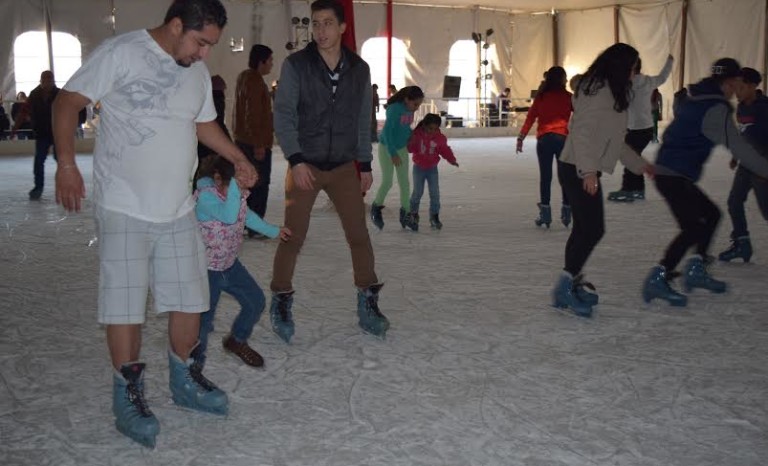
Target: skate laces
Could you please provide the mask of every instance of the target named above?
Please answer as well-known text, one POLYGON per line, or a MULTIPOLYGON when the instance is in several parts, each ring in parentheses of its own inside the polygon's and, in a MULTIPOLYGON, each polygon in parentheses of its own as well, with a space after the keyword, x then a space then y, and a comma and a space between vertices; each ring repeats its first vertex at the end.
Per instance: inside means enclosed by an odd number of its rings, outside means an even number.
POLYGON ((375 295, 366 296, 366 301, 367 309, 375 316, 381 318, 385 317, 381 313, 378 307, 378 297, 375 295))
POLYGON ((287 322, 291 321, 292 316, 289 307, 289 298, 282 299, 282 297, 278 303, 278 314, 281 320, 287 322))
POLYGON ((596 287, 590 282, 584 280, 583 276, 579 275, 573 280, 573 285, 574 289, 581 288, 593 293, 596 292, 596 287))
POLYGON ((135 383, 129 383, 126 387, 127 396, 130 403, 135 406, 139 413, 143 417, 149 417, 154 416, 148 405, 144 396, 143 390, 135 383))
POLYGON ((198 385, 202 387, 205 390, 210 392, 219 388, 216 385, 205 377, 202 373, 203 366, 198 362, 194 362, 189 366, 188 370, 190 378, 198 385))

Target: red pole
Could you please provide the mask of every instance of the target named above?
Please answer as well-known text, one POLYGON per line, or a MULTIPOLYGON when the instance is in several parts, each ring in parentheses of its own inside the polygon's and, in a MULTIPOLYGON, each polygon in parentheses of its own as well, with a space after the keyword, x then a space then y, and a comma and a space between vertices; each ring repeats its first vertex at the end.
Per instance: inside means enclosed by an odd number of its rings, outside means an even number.
POLYGON ((387 45, 387 95, 390 96, 389 89, 392 83, 392 48, 393 26, 393 0, 387 0, 387 19, 386 23, 387 45))
POLYGON ((342 38, 343 45, 355 52, 357 52, 356 44, 353 0, 341 0, 340 2, 344 9, 346 28, 342 38))

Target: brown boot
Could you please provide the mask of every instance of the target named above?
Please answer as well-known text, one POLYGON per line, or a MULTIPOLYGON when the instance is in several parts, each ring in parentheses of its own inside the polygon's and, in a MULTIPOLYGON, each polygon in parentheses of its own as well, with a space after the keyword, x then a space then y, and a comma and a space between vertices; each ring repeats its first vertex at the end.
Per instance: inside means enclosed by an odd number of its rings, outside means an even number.
POLYGON ((261 367, 265 364, 262 356, 248 345, 247 342, 238 342, 230 334, 222 340, 223 348, 227 351, 239 357, 246 364, 253 367, 261 367))

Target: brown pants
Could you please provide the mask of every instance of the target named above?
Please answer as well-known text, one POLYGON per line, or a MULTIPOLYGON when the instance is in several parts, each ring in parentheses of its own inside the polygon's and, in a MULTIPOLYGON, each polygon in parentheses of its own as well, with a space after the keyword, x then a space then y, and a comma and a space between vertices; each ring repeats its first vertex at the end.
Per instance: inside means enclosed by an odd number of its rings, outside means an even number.
POLYGON ((360 288, 366 288, 379 282, 374 270, 374 256, 367 228, 364 203, 354 163, 350 162, 329 171, 323 171, 308 165, 315 178, 313 190, 302 190, 294 183, 290 168, 288 170, 285 183, 285 226, 291 230, 292 236, 290 240, 279 244, 275 255, 273 267, 273 277, 270 288, 274 292, 292 291, 292 280, 298 255, 305 239, 309 225, 311 212, 320 189, 326 192, 333 204, 340 218, 345 235, 351 251, 355 285, 360 288))

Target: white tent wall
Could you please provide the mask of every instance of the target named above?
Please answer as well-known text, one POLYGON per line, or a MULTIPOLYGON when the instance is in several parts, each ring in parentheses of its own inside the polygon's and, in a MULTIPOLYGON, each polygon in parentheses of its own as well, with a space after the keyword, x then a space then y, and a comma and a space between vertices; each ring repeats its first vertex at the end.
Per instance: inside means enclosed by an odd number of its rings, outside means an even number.
MULTIPOLYGON (((468 39, 473 31, 495 30, 491 43, 496 45, 498 57, 492 64, 494 91, 510 85, 513 97, 525 97, 537 86, 542 72, 552 65, 552 35, 551 16, 509 13, 477 8, 440 8, 425 6, 394 5, 394 35, 408 44, 407 82, 421 86, 429 96, 441 96, 443 77, 448 69, 450 46, 458 40, 468 39)), ((765 68, 766 0, 689 0, 687 50, 685 64, 679 62, 682 0, 673 0, 656 4, 623 5, 620 9, 620 38, 640 49, 646 72, 657 73, 669 51, 678 59, 672 77, 662 89, 667 105, 671 105, 671 92, 681 85, 696 81, 707 73, 711 61, 720 56, 732 56, 762 72, 765 68), (685 83, 678 83, 680 66, 685 66, 685 83)), ((309 16, 309 2, 285 0, 226 0, 229 22, 207 62, 212 73, 222 75, 229 84, 228 97, 232 97, 236 75, 247 66, 248 49, 258 40, 274 49, 276 66, 267 81, 277 80, 282 62, 287 55, 285 43, 295 38, 289 18, 309 16), (232 53, 228 40, 243 37, 245 49, 242 53, 232 53)), ((84 58, 104 39, 112 35, 110 0, 0 0, 0 35, 0 62, 8 64, 3 70, 0 91, 8 99, 15 94, 13 49, 14 39, 27 30, 45 30, 44 3, 49 3, 53 30, 72 33, 81 40, 84 58)), ((613 42, 613 7, 585 10, 567 10, 558 13, 558 41, 560 62, 570 73, 584 71, 598 53, 613 42)), ((114 0, 116 15, 115 33, 160 25, 170 0, 114 0)), ((359 47, 369 38, 385 34, 386 6, 382 3, 355 3, 356 39, 359 47)))
MULTIPOLYGON (((619 9, 619 39, 636 47, 640 53, 645 74, 655 74, 659 72, 669 52, 677 59, 671 77, 661 89, 665 99, 665 117, 671 116, 672 94, 681 87, 697 81, 709 74, 710 65, 715 59, 726 56, 736 58, 745 66, 751 66, 763 72, 765 68, 766 44, 766 0, 689 0, 685 64, 680 62, 680 50, 682 34, 682 0, 654 4, 622 5, 619 9), (685 66, 685 83, 679 83, 679 66, 685 66)), ((560 63, 570 75, 584 71, 601 51, 614 43, 614 7, 581 10, 558 11, 558 39, 560 63)), ((513 79, 510 87, 514 96, 526 95, 529 89, 536 88, 543 72, 552 64, 552 28, 550 15, 516 14, 513 18, 515 28, 511 58, 513 79)))
POLYGON ((539 15, 514 15, 513 32, 511 43, 510 58, 511 75, 507 83, 511 91, 511 96, 518 98, 528 97, 531 90, 537 89, 541 80, 542 72, 552 66, 553 50, 552 16, 548 14, 539 15))
POLYGON ((16 37, 30 30, 41 31, 45 30, 45 19, 43 13, 42 0, 0 0, 0 10, 2 14, 0 18, 0 38, 0 63, 6 64, 2 69, 0 84, 0 94, 7 99, 15 98, 14 49, 14 42, 16 37))
POLYGON ((696 0, 689 3, 685 77, 687 83, 694 82, 709 74, 710 65, 715 59, 728 56, 736 59, 744 66, 752 67, 763 72, 765 60, 765 42, 766 0, 696 0))
MULTIPOLYGON (((565 68, 569 77, 577 73, 584 73, 597 55, 606 48, 614 43, 613 14, 613 7, 588 10, 558 12, 558 41, 560 65, 565 68)), ((546 68, 538 72, 539 79, 546 68)))
POLYGON ((679 77, 679 69, 682 64, 680 60, 680 49, 682 10, 681 4, 677 2, 653 7, 642 8, 622 7, 620 11, 619 29, 620 33, 620 40, 633 46, 639 51, 642 62, 642 72, 649 75, 657 75, 661 70, 669 53, 675 58, 672 73, 664 85, 659 89, 663 96, 664 111, 663 118, 668 119, 671 115, 672 99, 674 92, 680 88, 679 77))

